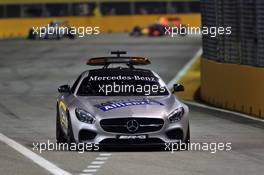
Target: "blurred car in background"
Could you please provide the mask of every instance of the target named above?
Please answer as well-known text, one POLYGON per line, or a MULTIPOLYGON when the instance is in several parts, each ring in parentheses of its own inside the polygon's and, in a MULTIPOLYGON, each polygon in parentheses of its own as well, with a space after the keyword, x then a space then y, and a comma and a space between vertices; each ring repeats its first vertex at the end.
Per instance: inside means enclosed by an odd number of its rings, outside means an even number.
MULTIPOLYGON (((130 32, 130 36, 155 36, 153 37, 160 36, 164 36, 166 31, 165 27, 171 27, 178 28, 178 30, 180 30, 182 26, 183 29, 186 25, 183 25, 180 18, 174 17, 163 17, 159 19, 157 23, 149 25, 150 26, 143 27, 143 28, 138 26, 134 27, 131 33, 130 32)), ((185 36, 187 34, 180 34, 181 36, 185 36)), ((180 33, 187 33, 185 32, 177 32, 180 33)))
POLYGON ((67 21, 51 21, 47 26, 43 27, 39 27, 38 30, 34 29, 33 27, 29 30, 28 39, 63 39, 61 38, 75 39, 76 36, 75 36, 74 32, 71 32, 72 30, 67 21))

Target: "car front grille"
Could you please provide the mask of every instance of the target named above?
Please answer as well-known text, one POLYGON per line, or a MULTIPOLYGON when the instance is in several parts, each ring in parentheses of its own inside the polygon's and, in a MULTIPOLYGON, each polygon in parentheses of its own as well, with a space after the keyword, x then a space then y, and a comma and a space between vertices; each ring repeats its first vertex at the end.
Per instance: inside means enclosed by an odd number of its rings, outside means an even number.
POLYGON ((108 132, 119 133, 125 133, 129 134, 133 133, 143 133, 159 131, 163 126, 164 125, 164 121, 163 119, 151 118, 141 118, 135 117, 137 118, 118 118, 108 119, 104 119, 100 121, 100 124, 104 131, 108 132), (132 127, 128 127, 132 125, 137 125, 137 128, 136 126, 132 127))

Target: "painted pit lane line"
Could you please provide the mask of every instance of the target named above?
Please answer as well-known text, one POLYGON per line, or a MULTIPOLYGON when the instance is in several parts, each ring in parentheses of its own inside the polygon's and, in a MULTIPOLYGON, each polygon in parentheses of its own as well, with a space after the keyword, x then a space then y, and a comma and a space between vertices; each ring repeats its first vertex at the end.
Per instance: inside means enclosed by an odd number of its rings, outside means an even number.
POLYGON ((94 175, 102 166, 102 165, 106 163, 106 162, 112 154, 110 153, 100 153, 98 157, 96 157, 94 161, 90 163, 91 164, 87 166, 87 168, 82 171, 83 172, 78 175, 94 175))

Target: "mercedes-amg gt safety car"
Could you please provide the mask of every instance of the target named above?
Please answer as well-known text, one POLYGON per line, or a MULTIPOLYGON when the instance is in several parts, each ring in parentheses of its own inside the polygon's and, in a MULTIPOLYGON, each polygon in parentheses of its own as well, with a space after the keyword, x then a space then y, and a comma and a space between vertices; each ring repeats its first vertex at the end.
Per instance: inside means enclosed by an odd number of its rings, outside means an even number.
POLYGON ((179 84, 175 84, 171 93, 168 88, 159 75, 151 70, 136 68, 135 66, 151 64, 148 59, 141 57, 120 56, 127 52, 110 52, 117 55, 115 56, 93 58, 88 61, 86 65, 95 66, 103 66, 100 68, 84 71, 71 86, 67 85, 60 86, 58 90, 60 94, 57 99, 56 136, 57 142, 80 143, 95 143, 99 145, 127 146, 142 145, 161 145, 169 142, 170 143, 182 142, 189 143, 190 137, 190 129, 188 115, 189 111, 188 107, 177 99, 173 92, 183 91, 184 87, 179 84))

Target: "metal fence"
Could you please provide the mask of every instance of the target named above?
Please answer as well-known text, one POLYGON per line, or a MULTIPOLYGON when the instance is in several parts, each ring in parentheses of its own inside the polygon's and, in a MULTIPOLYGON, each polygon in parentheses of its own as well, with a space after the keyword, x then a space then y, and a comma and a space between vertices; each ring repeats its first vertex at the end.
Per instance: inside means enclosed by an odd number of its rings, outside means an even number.
POLYGON ((221 62, 259 66, 264 67, 264 0, 201 0, 202 25, 209 27, 215 26, 216 27, 232 27, 231 32, 232 30, 232 35, 217 35, 217 37, 213 38, 207 35, 203 35, 203 54, 204 58, 205 58, 221 62))

